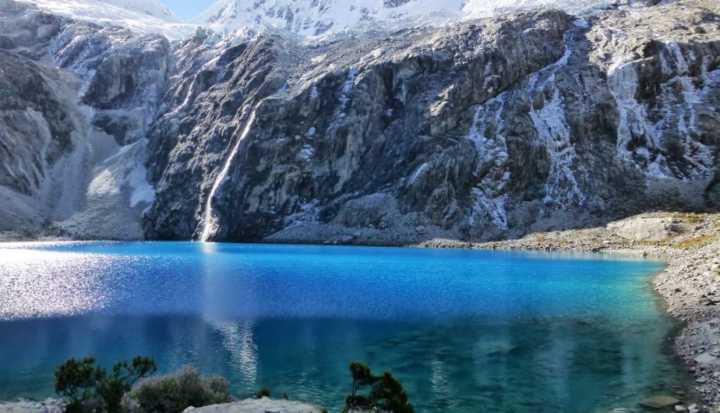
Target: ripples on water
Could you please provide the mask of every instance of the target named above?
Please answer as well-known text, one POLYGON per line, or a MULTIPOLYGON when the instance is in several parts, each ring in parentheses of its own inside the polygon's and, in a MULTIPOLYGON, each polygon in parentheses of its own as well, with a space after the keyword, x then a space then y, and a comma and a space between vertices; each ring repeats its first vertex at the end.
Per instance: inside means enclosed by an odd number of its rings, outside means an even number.
POLYGON ((479 251, 177 243, 53 243, 45 244, 6 244, 0 247, 0 335, 0 398, 45 397, 52 393, 52 369, 68 357, 94 355, 106 364, 141 353, 155 357, 163 368, 171 370, 190 362, 205 372, 228 376, 237 395, 251 394, 261 386, 337 409, 349 390, 348 362, 364 359, 378 370, 391 369, 407 386, 411 399, 421 412, 534 411, 590 411, 602 407, 633 407, 642 396, 682 383, 664 349, 664 341, 673 324, 661 314, 647 283, 648 275, 662 268, 657 263, 479 251))

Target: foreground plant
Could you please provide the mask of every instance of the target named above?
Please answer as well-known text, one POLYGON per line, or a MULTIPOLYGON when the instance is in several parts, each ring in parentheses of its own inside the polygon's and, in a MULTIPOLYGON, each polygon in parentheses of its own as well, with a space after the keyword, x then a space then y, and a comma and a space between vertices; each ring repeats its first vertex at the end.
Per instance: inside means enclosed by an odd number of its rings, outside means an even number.
POLYGON ((126 399, 125 410, 131 413, 175 413, 184 411, 187 407, 198 407, 229 402, 231 401, 228 382, 224 378, 218 377, 203 378, 198 371, 191 367, 185 367, 178 372, 163 376, 150 378, 142 381, 135 386, 126 399))
POLYGON ((373 375, 370 369, 365 363, 354 362, 350 364, 350 369, 353 380, 352 387, 352 394, 347 397, 344 412, 349 412, 353 410, 364 410, 397 413, 414 413, 414 409, 409 402, 408 397, 401 383, 388 372, 380 376, 373 375), (357 392, 364 387, 370 387, 370 392, 366 395, 361 395, 357 392))
POLYGON ((55 389, 57 393, 68 399, 67 412, 72 413, 98 412, 121 413, 123 396, 132 389, 133 385, 139 380, 152 374, 156 371, 156 365, 152 359, 145 357, 136 357, 129 363, 125 361, 115 364, 110 375, 101 367, 97 366, 95 358, 85 358, 80 360, 70 359, 58 368, 55 373, 55 389))

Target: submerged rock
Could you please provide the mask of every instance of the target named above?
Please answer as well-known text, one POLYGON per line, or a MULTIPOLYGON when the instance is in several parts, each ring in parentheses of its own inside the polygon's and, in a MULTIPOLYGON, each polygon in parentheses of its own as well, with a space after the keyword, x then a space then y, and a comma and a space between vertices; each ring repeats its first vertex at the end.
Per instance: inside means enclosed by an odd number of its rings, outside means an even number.
POLYGON ((681 401, 671 396, 663 395, 657 395, 644 400, 639 404, 643 407, 653 409, 663 409, 675 406, 677 404, 681 401))

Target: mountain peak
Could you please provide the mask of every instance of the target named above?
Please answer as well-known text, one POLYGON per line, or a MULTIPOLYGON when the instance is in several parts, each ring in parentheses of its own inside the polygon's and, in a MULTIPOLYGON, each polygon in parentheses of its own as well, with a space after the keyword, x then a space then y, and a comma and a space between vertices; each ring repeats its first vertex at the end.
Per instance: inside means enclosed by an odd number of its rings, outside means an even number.
POLYGON ((434 21, 443 21, 461 17, 465 1, 461 0, 357 0, 352 2, 331 0, 257 0, 250 2, 239 0, 218 0, 201 17, 201 21, 216 31, 223 33, 231 33, 240 29, 264 30, 269 29, 280 30, 311 38, 366 27, 372 27, 382 23, 395 22, 416 21, 422 19, 427 23, 434 21))
MULTIPOLYGON (((277 30, 292 33, 305 38, 316 38, 351 30, 398 28, 423 25, 439 25, 454 21, 493 16, 505 12, 525 9, 552 8, 563 9, 572 13, 580 13, 598 7, 607 7, 609 0, 403 0, 298 0, 217 0, 209 9, 200 16, 199 22, 220 33, 229 34, 239 31, 256 31, 277 30)), ((638 0, 616 0, 615 3, 631 3, 638 0)))

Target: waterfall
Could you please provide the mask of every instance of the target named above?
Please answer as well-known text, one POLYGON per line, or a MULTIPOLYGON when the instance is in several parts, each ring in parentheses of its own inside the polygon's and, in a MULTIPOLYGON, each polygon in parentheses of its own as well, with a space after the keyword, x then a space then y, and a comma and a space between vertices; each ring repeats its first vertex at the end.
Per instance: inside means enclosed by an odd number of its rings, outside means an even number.
POLYGON ((206 201, 205 210, 204 226, 201 238, 201 242, 206 242, 217 233, 218 226, 215 214, 213 212, 213 201, 227 176, 231 165, 236 157, 242 142, 249 133, 254 123, 256 115, 257 107, 251 112, 244 129, 225 162, 213 185, 206 201))

